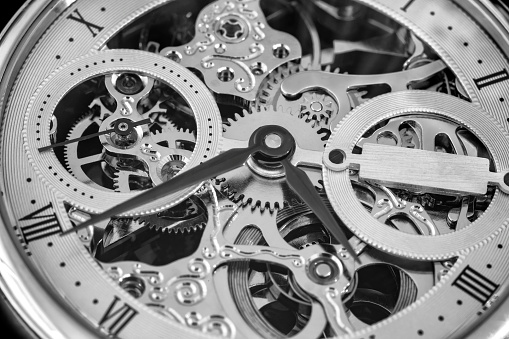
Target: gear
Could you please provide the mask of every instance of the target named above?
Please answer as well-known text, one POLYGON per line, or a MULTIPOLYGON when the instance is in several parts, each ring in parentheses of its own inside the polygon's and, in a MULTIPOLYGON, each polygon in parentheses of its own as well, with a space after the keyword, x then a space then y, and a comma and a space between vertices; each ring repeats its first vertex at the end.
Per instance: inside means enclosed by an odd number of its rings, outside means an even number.
POLYGON ((256 97, 255 106, 257 109, 273 107, 277 109, 276 103, 277 103, 282 94, 280 90, 280 86, 281 82, 292 75, 300 72, 306 70, 300 63, 296 62, 289 62, 277 68, 271 73, 266 77, 261 85, 256 97))
POLYGON ((204 228, 207 222, 208 218, 206 209, 200 199, 195 196, 193 196, 180 204, 170 209, 154 214, 141 216, 136 219, 142 226, 146 226, 157 231, 169 233, 186 233, 195 232, 204 228))
MULTIPOLYGON (((102 146, 94 144, 95 139, 90 140, 69 144, 64 147, 64 158, 66 167, 69 172, 80 181, 86 183, 90 186, 104 190, 105 188, 91 179, 85 170, 87 166, 90 174, 90 166, 97 171, 103 172, 102 167, 103 158, 102 157, 102 146), (85 149, 85 154, 83 154, 81 146, 85 143, 90 146, 85 149)), ((70 130, 67 136, 67 140, 78 138, 88 134, 94 133, 98 131, 101 124, 101 116, 103 116, 103 109, 105 109, 103 105, 97 106, 100 100, 95 100, 90 106, 90 111, 79 119, 70 130)))
POLYGON ((114 190, 117 192, 128 192, 142 190, 152 187, 151 182, 146 172, 139 170, 133 171, 121 170, 114 173, 114 179, 113 177, 114 185, 114 190))
MULTIPOLYGON (((106 155, 101 145, 97 143, 97 139, 91 139, 66 145, 64 151, 65 164, 69 172, 79 180, 96 188, 110 190, 118 192, 128 192, 146 189, 152 187, 152 183, 141 162, 130 159, 123 159, 106 155)), ((178 129, 172 121, 167 119, 163 120, 159 119, 150 127, 152 140, 159 145, 164 147, 184 149, 189 151, 189 158, 192 154, 192 150, 196 141, 195 135, 191 131, 178 129)), ((99 99, 95 99, 90 106, 90 111, 75 123, 68 134, 67 140, 77 138, 98 131, 105 113, 109 112, 99 99)), ((166 164, 161 162, 160 166, 163 170, 166 164)))
MULTIPOLYGON (((273 167, 261 162, 249 159, 247 165, 226 173, 216 179, 216 186, 232 200, 245 206, 249 204, 254 208, 259 206, 261 210, 268 208, 271 212, 286 205, 295 205, 300 199, 288 185, 284 176, 284 171, 280 165, 273 167)), ((243 115, 236 115, 234 120, 230 119, 224 126, 224 138, 248 141, 251 134, 261 126, 276 125, 284 127, 294 136, 299 147, 316 151, 324 151, 324 142, 318 128, 314 127, 304 120, 291 115, 269 109, 263 109, 259 112, 249 113, 245 111, 243 115)), ((315 186, 320 186, 321 172, 310 169, 304 168, 315 186)))
MULTIPOLYGON (((329 123, 332 118, 338 114, 339 109, 338 105, 332 97, 322 92, 313 91, 305 92, 300 99, 291 101, 287 100, 282 94, 280 88, 280 84, 287 78, 293 75, 307 70, 308 68, 297 62, 290 62, 279 67, 270 74, 264 81, 258 93, 255 105, 258 109, 273 107, 278 110, 283 109, 285 113, 296 115, 300 118, 305 118, 308 122, 312 122, 313 127, 317 126, 325 128, 329 128, 329 123)), ((339 69, 333 69, 329 66, 324 66, 321 71, 339 74, 339 69)))
MULTIPOLYGON (((163 146, 174 148, 181 148, 182 144, 187 143, 195 144, 196 138, 192 132, 193 131, 180 129, 169 119, 167 125, 161 126, 161 130, 157 130, 157 129, 152 132, 152 139, 157 143, 163 146)), ((190 157, 192 153, 190 149, 189 156, 190 157)))
POLYGON ((299 118, 306 118, 306 121, 312 122, 313 126, 319 126, 327 129, 330 119, 338 113, 338 105, 329 95, 311 91, 303 94, 300 101, 299 118))

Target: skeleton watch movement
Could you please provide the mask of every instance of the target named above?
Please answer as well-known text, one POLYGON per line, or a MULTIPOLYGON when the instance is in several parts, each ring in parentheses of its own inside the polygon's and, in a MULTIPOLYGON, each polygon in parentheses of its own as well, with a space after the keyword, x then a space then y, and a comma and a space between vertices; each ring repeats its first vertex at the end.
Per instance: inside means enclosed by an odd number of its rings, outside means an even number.
POLYGON ((2 30, 0 41, 0 283, 3 317, 13 326, 12 338, 341 338, 362 339, 411 338, 509 338, 509 8, 501 1, 477 0, 28 0, 2 30))

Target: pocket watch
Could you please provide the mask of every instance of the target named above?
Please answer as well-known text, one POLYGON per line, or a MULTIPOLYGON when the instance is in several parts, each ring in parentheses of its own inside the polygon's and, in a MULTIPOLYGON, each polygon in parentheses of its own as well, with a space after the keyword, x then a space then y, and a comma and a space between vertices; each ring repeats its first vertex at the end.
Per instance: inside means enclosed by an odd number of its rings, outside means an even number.
POLYGON ((365 338, 509 338, 509 61, 509 9, 500 1, 474 0, 28 0, 4 29, 0 38, 0 225, 0 284, 5 319, 15 328, 12 338, 365 338))

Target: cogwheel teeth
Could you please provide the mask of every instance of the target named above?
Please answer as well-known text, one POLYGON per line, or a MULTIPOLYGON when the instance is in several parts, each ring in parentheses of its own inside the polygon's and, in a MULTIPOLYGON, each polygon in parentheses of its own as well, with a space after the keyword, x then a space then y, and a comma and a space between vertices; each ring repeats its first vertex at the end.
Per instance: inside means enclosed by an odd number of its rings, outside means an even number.
POLYGON ((139 217, 137 221, 153 230, 158 232, 171 234, 182 233, 190 233, 199 231, 203 229, 206 225, 206 217, 201 214, 194 218, 187 220, 185 220, 171 224, 168 224, 168 221, 155 215, 151 215, 139 217))
MULTIPOLYGON (((299 202, 299 198, 287 184, 282 166, 266 166, 250 158, 246 165, 221 175, 216 182, 216 186, 233 201, 239 204, 246 205, 263 210, 275 211, 289 205, 293 205, 299 202)), ((253 132, 260 127, 268 125, 277 125, 285 128, 294 136, 298 145, 305 145, 306 149, 323 152, 324 142, 319 128, 314 127, 303 119, 269 108, 263 108, 253 112, 244 111, 230 119, 223 126, 225 138, 243 141, 248 141, 253 132)), ((317 171, 305 170, 317 188, 322 175, 317 171)))
POLYGON ((257 97, 255 104, 255 108, 269 107, 274 105, 276 99, 280 93, 280 89, 279 88, 282 81, 287 78, 294 74, 301 72, 306 69, 302 65, 296 62, 290 62, 283 65, 274 70, 262 83, 258 92, 257 97))

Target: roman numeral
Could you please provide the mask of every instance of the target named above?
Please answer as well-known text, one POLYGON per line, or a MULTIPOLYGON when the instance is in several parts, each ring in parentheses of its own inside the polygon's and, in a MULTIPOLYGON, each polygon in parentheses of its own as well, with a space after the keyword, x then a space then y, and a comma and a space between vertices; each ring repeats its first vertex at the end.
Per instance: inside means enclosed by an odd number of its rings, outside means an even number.
POLYGON ((400 8, 402 11, 406 12, 407 10, 412 4, 415 0, 409 0, 404 6, 400 8))
POLYGON ((33 241, 51 236, 62 232, 62 228, 53 209, 51 201, 49 204, 27 215, 18 221, 30 221, 29 225, 20 226, 20 230, 23 236, 25 243, 27 244, 33 241))
POLYGON ((489 75, 480 78, 474 79, 474 81, 478 89, 480 90, 485 87, 504 81, 509 80, 509 74, 507 70, 503 69, 502 71, 493 73, 489 75))
POLYGON ((468 265, 454 281, 451 285, 457 287, 470 296, 483 304, 487 303, 499 286, 490 280, 480 273, 473 269, 468 265))
POLYGON ((75 9, 71 14, 67 16, 67 19, 70 19, 85 25, 92 34, 93 37, 96 37, 98 33, 102 31, 104 27, 97 25, 85 20, 81 14, 78 10, 79 9, 75 9))
POLYGON ((126 303, 121 303, 119 297, 115 296, 114 295, 114 299, 103 316, 99 322, 99 325, 107 329, 110 334, 117 336, 120 331, 139 313, 126 303))

